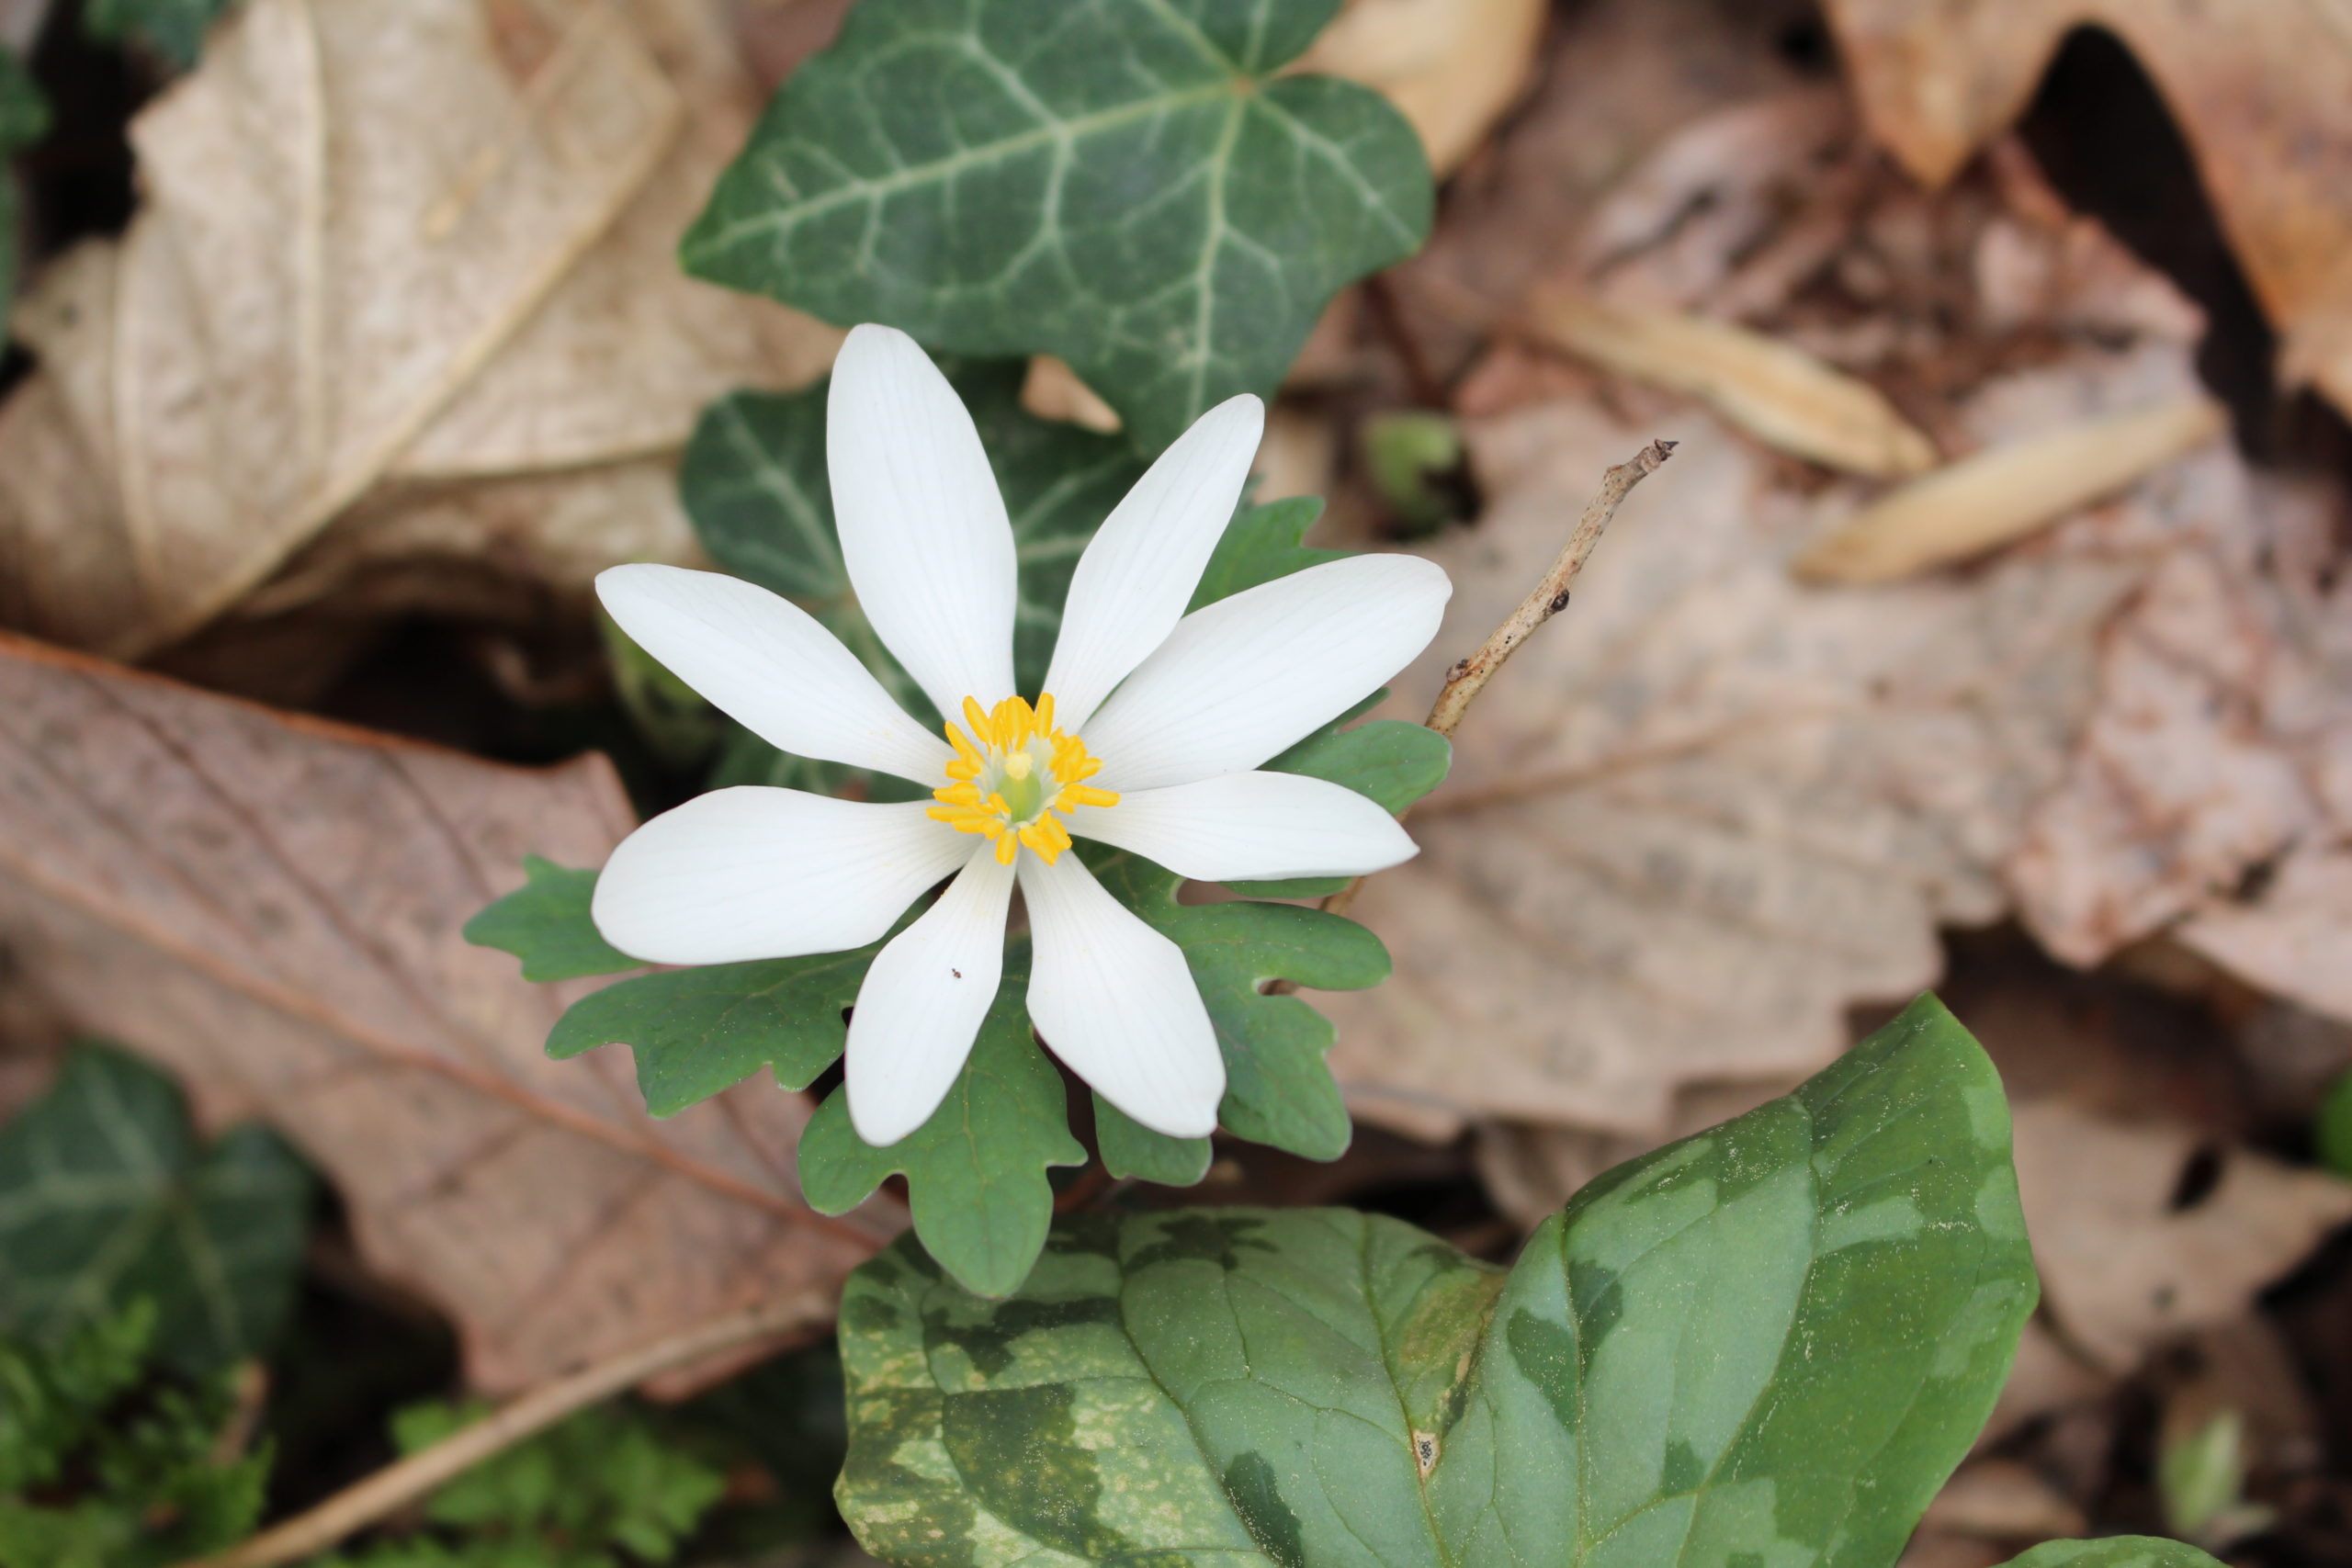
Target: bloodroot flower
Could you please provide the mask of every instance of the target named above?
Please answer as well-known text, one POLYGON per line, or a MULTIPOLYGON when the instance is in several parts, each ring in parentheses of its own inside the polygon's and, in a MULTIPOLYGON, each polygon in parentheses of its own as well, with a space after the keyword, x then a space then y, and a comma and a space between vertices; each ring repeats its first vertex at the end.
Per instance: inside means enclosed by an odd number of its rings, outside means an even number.
POLYGON ((852 332, 835 364, 828 408, 828 459, 842 558, 865 619, 949 722, 934 736, 900 710, 860 661, 808 614, 765 589, 723 575, 641 563, 606 570, 596 583, 605 606, 628 636, 711 702, 783 751, 894 774, 932 788, 936 804, 865 804, 773 787, 730 787, 700 796, 644 824, 615 851, 594 892, 594 919, 612 945, 650 963, 700 964, 843 951, 876 941, 925 890, 951 877, 936 902, 884 947, 863 981, 848 1032, 846 1074, 852 1122, 868 1144, 890 1145, 924 1123, 951 1088, 998 988, 1010 900, 1017 879, 1034 937, 1027 1009, 1045 1043, 1105 1099, 1142 1124, 1177 1137, 1209 1134, 1226 1082, 1219 1045, 1181 950, 1106 893, 1070 848, 1074 836, 1130 851, 1186 877, 1221 881, 1362 874, 1403 862, 1416 846, 1381 807, 1340 784, 1258 767, 1364 697, 1427 645, 1451 591, 1442 570, 1419 558, 1372 554, 1317 566, 1182 613, 1238 499, 1263 427, 1260 400, 1238 396, 1206 413, 1158 460, 1103 523, 1077 564, 1045 689, 1031 705, 1013 687, 1016 543, 974 423, 947 382, 908 336, 868 324, 852 332))

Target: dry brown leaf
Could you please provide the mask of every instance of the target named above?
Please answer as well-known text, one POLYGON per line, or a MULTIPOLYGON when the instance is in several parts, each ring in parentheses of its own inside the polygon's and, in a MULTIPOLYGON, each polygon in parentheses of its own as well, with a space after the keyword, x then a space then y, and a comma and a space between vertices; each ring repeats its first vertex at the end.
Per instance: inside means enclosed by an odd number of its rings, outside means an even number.
POLYGON ((1434 171, 1442 177, 1460 166, 1519 96, 1532 74, 1548 6, 1544 0, 1351 0, 1291 69, 1337 74, 1374 87, 1389 98, 1419 131, 1434 171))
POLYGON ((2007 904, 1997 870, 2036 795, 2056 780, 2091 696, 2095 635, 2145 568, 2131 550, 2011 555, 1975 578, 1865 591, 1807 589, 1787 574, 1807 510, 1748 444, 1698 413, 1634 429, 1578 403, 1557 403, 1470 425, 1472 457, 1493 506, 1477 526, 1430 551, 1452 571, 1456 592, 1430 656, 1400 683, 1399 711, 1422 711, 1444 662, 1478 642, 1540 576, 1600 472, 1657 434, 1682 441, 1672 463, 1634 494, 1591 558, 1572 607, 1519 651, 1460 729, 1453 777, 1414 817, 1420 857, 1369 881, 1354 910, 1387 940, 1397 973, 1374 995, 1321 999, 1342 1021, 1335 1066, 1364 1114, 1429 1130, 1487 1114, 1654 1134, 1681 1083, 1807 1073, 1844 1047, 1849 1003, 1905 996, 1938 975, 1937 922, 1989 919, 2007 904))
POLYGON ((2210 903, 2176 929, 2179 940, 2260 987, 2339 1019, 2352 1020, 2352 848, 2328 846, 2290 855, 2266 886, 2247 900, 2210 903))
POLYGON ((1826 0, 1826 7, 1871 130, 1917 177, 1939 185, 2019 116, 2064 38, 2078 27, 2103 26, 2122 39, 2147 71, 2190 142, 2208 194, 2257 296, 2285 340, 2284 368, 2291 378, 2314 381, 2339 407, 2352 412, 2352 18, 2329 0, 2282 0, 2232 6, 2177 0, 1826 0))
POLYGON ((2046 1304, 2075 1343, 2116 1373, 2127 1372, 2157 1343, 2190 1329, 2226 1322, 2248 1311, 2259 1291, 2292 1269, 2334 1228, 2352 1220, 2352 1184, 2241 1149, 2223 1151, 2217 1185, 2182 1208, 2175 1202, 2200 1138, 2188 1130, 2158 1124, 2128 1124, 2100 1120, 2057 1100, 2016 1107, 2016 1164, 2046 1304))
POLYGON ((1768 0, 1735 7, 1708 0, 1590 0, 1559 12, 1533 93, 1488 154, 1465 168, 1448 188, 1444 215, 1427 246, 1392 274, 1415 335, 1441 367, 1460 365, 1519 306, 1530 286, 1572 249, 1599 198, 1664 137, 1728 100, 1784 90, 1804 81, 1804 73, 1774 45, 1783 29, 1806 15, 1804 0, 1768 0))
MULTIPOLYGON (((85 245, 36 281, 18 321, 104 472, 111 504, 99 509, 21 495, 1 521, 29 573, 12 596, 39 613, 17 623, 57 639, 131 654, 187 632, 235 602, 378 481, 565 470, 676 449, 702 401, 741 381, 791 383, 822 367, 831 333, 779 310, 678 276, 672 248, 749 116, 746 85, 724 54, 720 19, 696 0, 429 0, 391 7, 354 0, 254 0, 214 35, 201 65, 133 122, 146 202, 119 245, 85 245), (104 546, 51 572, 40 563, 75 532, 104 546)), ((23 459, 0 447, 0 469, 23 459)))
POLYGON ((526 985, 509 956, 463 943, 458 926, 516 881, 526 851, 573 864, 596 864, 633 822, 624 795, 601 757, 532 772, 275 712, 11 637, 0 641, 0 937, 37 985, 82 1027, 119 1039, 173 1066, 209 1116, 258 1112, 293 1138, 338 1186, 370 1264, 451 1314, 479 1386, 507 1389, 718 1311, 788 1290, 830 1286, 873 1245, 856 1224, 817 1221, 800 1202, 791 1166, 808 1105, 757 1079, 664 1122, 645 1116, 621 1051, 556 1064, 541 1051, 547 1029, 577 988, 526 985))
POLYGON ((2080 1509, 2031 1468, 2013 1459, 1990 1457, 1973 1460, 1962 1465, 1939 1492, 1921 1520, 1920 1528, 1990 1540, 2026 1542, 2086 1535, 2090 1526, 2080 1509))
POLYGON ((1918 474, 1935 464, 1936 447, 1872 387, 1768 335, 1696 314, 1612 303, 1570 291, 1544 291, 1530 304, 1527 326, 1541 339, 1612 371, 1695 397, 1766 445, 1843 471, 1883 479, 1918 474))
POLYGON ((2081 423, 1975 454, 1899 488, 1858 512, 1801 554, 1794 564, 1799 574, 1812 581, 1864 584, 1890 581, 1978 557, 2129 485, 2225 431, 2227 413, 2215 400, 2199 397, 2081 423))

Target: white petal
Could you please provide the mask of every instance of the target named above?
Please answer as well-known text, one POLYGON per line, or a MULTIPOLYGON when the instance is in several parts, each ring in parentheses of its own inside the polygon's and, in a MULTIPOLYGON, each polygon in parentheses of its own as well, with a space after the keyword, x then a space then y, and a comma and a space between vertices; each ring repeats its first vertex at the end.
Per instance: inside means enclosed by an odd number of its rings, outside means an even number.
POLYGON ((1071 579, 1062 626, 1044 689, 1055 695, 1059 726, 1075 732, 1118 683, 1160 644, 1178 623, 1232 514, 1263 432, 1264 410, 1259 399, 1244 393, 1204 413, 1163 453, 1107 518, 1083 552, 1071 579))
POLYGON ((882 949, 861 985, 848 1033, 845 1075, 851 1118, 860 1138, 876 1147, 893 1144, 921 1127, 938 1108, 967 1056, 999 986, 1014 870, 998 863, 989 843, 963 836, 977 846, 964 868, 932 908, 882 949))
POLYGON ((1164 644, 1129 676, 1089 725, 1082 739, 1103 770, 1088 783, 1120 792, 1144 790, 1253 769, 1373 692, 1420 652, 1434 634, 1452 587, 1442 570, 1428 560, 1403 555, 1367 555, 1310 568, 1227 598, 1183 618, 1164 644))
POLYGON ((619 628, 686 684, 769 743, 794 754, 878 770, 924 784, 939 784, 953 750, 902 711, 854 654, 804 610, 763 587, 730 576, 656 564, 630 564, 609 569, 596 578, 597 594, 619 628))
POLYGON ((1032 1020, 1055 1054, 1102 1097, 1145 1126, 1175 1137, 1203 1136, 1213 1131, 1226 1076, 1215 1032, 1181 949, 1111 897, 1075 854, 1066 852, 1051 866, 1032 853, 1020 856, 1020 878, 1035 943, 1027 1005, 1032 1020))
POLYGON ((1012 694, 1012 640, 1017 590, 1015 547, 1003 502, 973 422, 950 385, 911 338, 895 330, 866 323, 852 330, 834 364, 828 405, 827 448, 831 492, 844 562, 861 607, 881 639, 944 715, 953 717, 967 694, 988 706, 1012 694))
POLYGON ((1068 821, 1070 832, 1131 851, 1187 878, 1219 881, 1359 874, 1396 865, 1418 852, 1415 844, 1391 813, 1355 791, 1325 780, 1279 773, 1248 772, 1126 794, 1114 808, 1078 807, 1068 821))
POLYGON ((876 940, 916 897, 956 869, 970 853, 969 838, 927 818, 923 803, 884 805, 851 802, 785 789, 739 785, 696 797, 641 826, 614 851, 594 889, 591 915, 607 942, 628 954, 656 964, 700 964, 848 950, 876 940))

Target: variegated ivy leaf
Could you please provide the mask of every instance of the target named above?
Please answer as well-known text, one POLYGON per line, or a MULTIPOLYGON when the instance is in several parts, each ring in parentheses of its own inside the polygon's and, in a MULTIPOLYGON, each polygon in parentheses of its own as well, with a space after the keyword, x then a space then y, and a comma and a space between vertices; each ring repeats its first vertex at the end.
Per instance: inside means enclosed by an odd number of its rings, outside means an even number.
POLYGON ((51 1089, 0 1130, 0 1334, 51 1346, 143 1300, 153 1305, 155 1354, 181 1371, 202 1373, 266 1348, 286 1318, 316 1189, 309 1168, 274 1133, 255 1124, 231 1127, 207 1147, 196 1136, 176 1086, 153 1067, 111 1048, 85 1044, 69 1055, 51 1089))
POLYGON ((17 152, 40 141, 47 132, 51 117, 47 102, 16 52, 0 45, 0 344, 5 344, 6 317, 11 304, 19 262, 17 182, 6 163, 17 152))
POLYGON ((1374 91, 1327 76, 1276 74, 1323 28, 1340 0, 866 0, 851 12, 836 43, 789 77, 681 247, 688 270, 717 282, 769 295, 840 324, 876 321, 901 327, 934 349, 979 355, 1059 354, 1121 413, 1138 450, 1156 453, 1207 408, 1239 391, 1269 392, 1293 361, 1323 305, 1342 284, 1410 254, 1429 232, 1431 174, 1410 125, 1374 91))
POLYGON ((1926 998, 1795 1094, 1608 1173, 1537 1231, 1509 1272, 1477 1263, 1409 1224, 1351 1211, 1202 1210, 1064 1221, 1023 1290, 1004 1303, 973 1298, 903 1243, 854 1274, 842 1305, 852 1449, 835 1495, 865 1548, 901 1568, 1011 1568, 1021 1562, 1265 1564, 1267 1568, 1886 1568, 1989 1413, 2036 1295, 1998 1078, 1965 1031, 1926 998))
MULTIPOLYGON (((826 386, 787 395, 739 391, 706 410, 684 456, 680 479, 682 499, 701 543, 725 570, 792 599, 830 628, 878 675, 900 705, 929 724, 939 716, 883 648, 857 607, 840 550, 825 461, 826 386)), ((1017 403, 1023 367, 1008 362, 946 367, 979 430, 1006 503, 1020 565, 1015 635, 1015 676, 1024 691, 1037 691, 1050 658, 1070 577, 1084 546, 1145 468, 1121 441, 1029 415, 1017 403)))

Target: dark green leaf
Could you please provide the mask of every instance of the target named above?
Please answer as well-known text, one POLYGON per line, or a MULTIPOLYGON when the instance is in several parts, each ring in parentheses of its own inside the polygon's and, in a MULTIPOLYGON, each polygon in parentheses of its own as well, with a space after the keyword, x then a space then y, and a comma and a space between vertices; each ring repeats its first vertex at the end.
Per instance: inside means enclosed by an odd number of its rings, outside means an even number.
POLYGON ((172 66, 184 71, 197 62, 209 24, 227 8, 232 0, 87 0, 82 10, 85 28, 94 37, 112 41, 135 41, 145 46, 172 66))
MULTIPOLYGON (((834 632, 917 718, 937 720, 927 701, 888 656, 860 613, 842 560, 824 462, 825 386, 791 395, 740 392, 715 402, 702 416, 683 460, 680 483, 684 504, 705 548, 727 570, 792 599, 834 632)), ((974 416, 1005 500, 1021 566, 1015 631, 1015 672, 1023 691, 1036 692, 1048 664, 1071 572, 1084 546, 1143 469, 1124 443, 1064 423, 1038 420, 1019 408, 1020 365, 950 365, 944 367, 974 416)))
POLYGON ((1097 1142, 1104 1169, 1113 1178, 1142 1179, 1167 1186, 1188 1187, 1203 1179, 1215 1152, 1210 1138, 1176 1138, 1142 1126, 1099 1095, 1092 1096, 1097 1142))
POLYGON ((849 1117, 845 1089, 834 1091, 814 1117, 799 1143, 799 1175, 807 1200, 821 1213, 840 1213, 856 1206, 894 1172, 906 1175, 915 1234, 935 1260, 975 1293, 1001 1296, 1025 1279, 1044 1242, 1053 1210, 1047 1167, 1083 1164, 1087 1153, 1068 1131, 1066 1092, 1059 1074, 1034 1042, 1025 1005, 1026 952, 1009 953, 1000 989, 963 1070, 939 1110, 921 1128, 897 1144, 877 1150, 858 1137, 849 1117))
POLYGON ((678 969, 622 980, 575 1002, 558 1021, 548 1041, 548 1054, 561 1060, 612 1043, 628 1043, 634 1052, 639 1085, 650 1113, 666 1118, 741 1081, 763 1066, 771 1066, 780 1085, 792 1090, 803 1089, 841 1055, 845 1040, 844 1010, 854 1004, 859 987, 881 943, 845 952, 678 969))
POLYGON ((2222 1568, 2215 1559, 2199 1549, 2177 1540, 2143 1536, 2121 1536, 2086 1540, 2048 1540, 2011 1560, 2002 1568, 2222 1568))
POLYGON ((994 356, 1057 353, 1122 414, 1137 449, 1156 453, 1208 407, 1239 391, 1271 392, 1337 288, 1412 253, 1429 231, 1432 183, 1416 133, 1377 93, 1332 77, 1272 74, 1306 47, 1339 3, 1335 0, 868 0, 852 11, 836 44, 791 75, 683 243, 682 259, 696 276, 777 298, 836 322, 888 321, 938 349, 994 356))
POLYGON ((1344 1210, 1190 1211, 1067 1221, 1019 1295, 991 1303, 935 1278, 903 1243, 853 1275, 842 1305, 853 1446, 836 1496, 866 1549, 906 1568, 1005 1568, 1050 1550, 1084 1562, 1270 1562, 1283 1568, 1687 1564, 1884 1568, 1976 1433, 2000 1387, 2037 1291, 2010 1164, 2007 1114, 1991 1064, 1940 1007, 1927 998, 1794 1095, 1609 1173, 1539 1229, 1508 1276, 1400 1222, 1344 1210))
POLYGON ((2324 1097, 2315 1123, 2314 1141, 2321 1162, 2342 1177, 2352 1178, 2352 1070, 2338 1077, 2324 1097))
POLYGON ((1347 558, 1350 552, 1304 547, 1304 535, 1320 516, 1325 505, 1320 497, 1302 496, 1243 508, 1221 536, 1187 608, 1193 610, 1313 566, 1347 558))
POLYGON ((51 114, 47 101, 17 53, 0 45, 0 157, 9 156, 42 140, 51 126, 51 114))
POLYGON ((0 1331, 48 1343, 142 1296, 156 1303, 156 1352, 172 1366, 198 1372, 251 1354, 269 1342, 285 1318, 312 1201, 313 1180, 299 1158, 273 1134, 258 1126, 232 1127, 206 1150, 195 1139, 175 1086, 153 1069, 118 1051, 87 1045, 71 1054, 51 1091, 0 1131, 0 1331))
MULTIPOLYGON (((51 119, 47 102, 14 51, 0 46, 0 164, 22 149, 39 141, 47 132, 51 119)), ((19 258, 17 189, 14 173, 0 165, 0 342, 5 342, 6 316, 12 301, 19 258)))
POLYGON ((469 942, 506 952, 521 959, 523 978, 541 983, 641 968, 643 963, 609 946, 595 927, 589 910, 598 871, 562 867, 536 855, 525 855, 526 886, 483 908, 466 923, 461 933, 469 942))
POLYGON ((1376 935, 1345 918, 1287 905, 1244 902, 1186 906, 1177 900, 1182 879, 1140 857, 1088 844, 1080 852, 1107 890, 1182 949, 1217 1034, 1228 1079, 1218 1119, 1227 1132, 1314 1159, 1334 1159, 1348 1147, 1351 1129, 1346 1108, 1324 1059, 1335 1037, 1331 1023, 1295 996, 1261 994, 1263 984, 1278 978, 1315 989, 1358 989, 1380 983, 1391 970, 1388 956, 1376 935))

